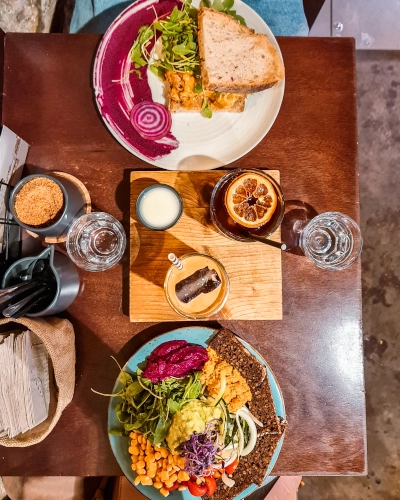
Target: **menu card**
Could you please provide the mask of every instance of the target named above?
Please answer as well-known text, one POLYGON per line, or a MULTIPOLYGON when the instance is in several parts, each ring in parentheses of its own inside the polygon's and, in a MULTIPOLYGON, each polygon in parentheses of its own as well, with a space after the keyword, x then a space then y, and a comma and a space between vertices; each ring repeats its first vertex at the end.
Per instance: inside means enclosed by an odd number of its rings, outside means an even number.
POLYGON ((0 436, 7 436, 11 438, 17 435, 35 427, 47 418, 49 411, 50 396, 49 365, 48 353, 44 345, 34 333, 28 331, 21 333, 12 333, 5 337, 0 346, 0 436))
POLYGON ((0 184, 0 254, 2 251, 4 236, 4 220, 10 218, 7 209, 7 205, 9 193, 9 185, 14 186, 20 179, 29 148, 28 144, 8 128, 3 126, 0 133, 0 179, 3 184, 0 184))

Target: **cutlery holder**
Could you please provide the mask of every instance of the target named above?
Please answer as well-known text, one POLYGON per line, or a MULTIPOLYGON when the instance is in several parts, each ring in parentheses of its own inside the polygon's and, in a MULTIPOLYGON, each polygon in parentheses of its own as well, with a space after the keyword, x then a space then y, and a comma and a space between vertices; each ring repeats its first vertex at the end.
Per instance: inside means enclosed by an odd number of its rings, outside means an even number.
POLYGON ((52 244, 37 256, 33 257, 27 257, 19 260, 10 266, 5 273, 2 282, 3 288, 17 283, 19 274, 23 271, 26 271, 31 263, 36 260, 44 260, 51 271, 56 282, 57 287, 53 299, 48 306, 42 310, 27 314, 26 316, 31 317, 46 316, 56 314, 68 308, 74 301, 79 291, 79 275, 75 266, 68 257, 59 252, 56 252, 52 244))

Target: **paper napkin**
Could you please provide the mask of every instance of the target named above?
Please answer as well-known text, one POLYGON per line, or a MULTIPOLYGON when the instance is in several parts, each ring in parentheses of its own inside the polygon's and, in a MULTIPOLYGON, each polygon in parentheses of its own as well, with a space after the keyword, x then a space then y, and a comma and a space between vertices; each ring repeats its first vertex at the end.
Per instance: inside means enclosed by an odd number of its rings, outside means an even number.
POLYGON ((30 331, 17 334, 13 333, 6 337, 0 345, 0 436, 14 437, 35 427, 48 417, 50 397, 49 374, 49 363, 47 350, 38 337, 30 331))

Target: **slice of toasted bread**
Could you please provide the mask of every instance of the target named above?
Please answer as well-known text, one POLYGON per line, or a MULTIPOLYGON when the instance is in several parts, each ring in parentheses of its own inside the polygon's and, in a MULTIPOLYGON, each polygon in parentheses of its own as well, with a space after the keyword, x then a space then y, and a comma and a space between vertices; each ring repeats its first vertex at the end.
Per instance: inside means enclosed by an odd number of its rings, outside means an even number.
POLYGON ((284 78, 284 66, 278 52, 266 35, 256 33, 251 29, 242 25, 231 16, 208 8, 201 8, 198 15, 199 31, 198 36, 200 57, 202 61, 201 70, 203 85, 204 89, 222 92, 239 93, 254 93, 272 87, 284 78))
POLYGON ((183 73, 167 71, 165 76, 168 84, 169 109, 172 113, 179 112, 193 111, 198 112, 202 110, 204 98, 206 98, 208 105, 213 112, 225 111, 238 113, 244 111, 246 94, 238 94, 222 93, 210 91, 203 91, 196 93, 195 88, 196 81, 194 76, 188 73, 183 73))

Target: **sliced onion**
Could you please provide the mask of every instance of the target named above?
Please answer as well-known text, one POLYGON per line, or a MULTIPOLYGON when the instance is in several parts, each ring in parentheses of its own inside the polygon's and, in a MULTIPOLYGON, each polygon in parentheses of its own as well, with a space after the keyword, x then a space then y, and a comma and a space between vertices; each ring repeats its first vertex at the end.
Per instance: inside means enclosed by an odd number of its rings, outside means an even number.
POLYGON ((249 415, 258 426, 263 427, 263 423, 256 418, 250 411, 246 406, 244 406, 239 410, 244 411, 249 414, 249 415))
POLYGON ((236 416, 235 416, 238 428, 239 441, 238 444, 238 455, 241 457, 244 446, 244 437, 242 428, 240 423, 239 416, 241 416, 240 413, 240 409, 236 414, 236 416))
POLYGON ((239 417, 245 420, 249 426, 249 430, 250 436, 247 446, 241 451, 241 455, 244 456, 248 455, 254 448, 256 444, 257 438, 257 429, 255 424, 253 420, 247 413, 242 410, 238 410, 236 414, 238 418, 239 417))
POLYGON ((226 467, 235 461, 237 457, 237 453, 238 452, 234 451, 233 452, 229 459, 225 461, 224 462, 224 466, 226 467))
POLYGON ((172 118, 171 114, 167 108, 161 104, 149 101, 144 101, 134 106, 131 112, 130 119, 131 123, 135 129, 143 138, 156 141, 163 138, 169 133, 172 123, 172 118))
POLYGON ((221 477, 221 478, 225 485, 226 485, 231 488, 232 487, 234 486, 235 482, 235 481, 227 476, 225 472, 224 472, 221 477))

